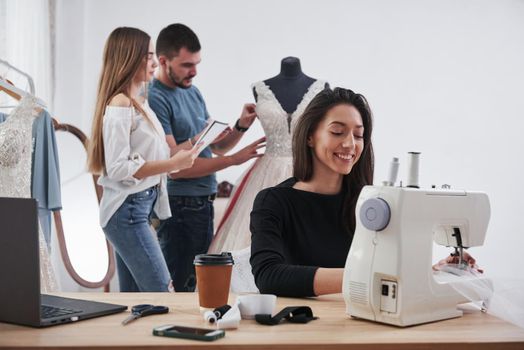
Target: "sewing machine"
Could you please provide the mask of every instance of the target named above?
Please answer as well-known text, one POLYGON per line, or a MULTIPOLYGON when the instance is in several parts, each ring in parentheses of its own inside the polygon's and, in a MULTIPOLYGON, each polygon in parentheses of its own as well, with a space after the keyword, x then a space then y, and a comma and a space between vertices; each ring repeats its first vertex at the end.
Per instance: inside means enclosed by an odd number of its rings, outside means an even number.
MULTIPOLYGON (((462 316, 462 311, 457 309, 457 304, 471 302, 454 288, 451 283, 476 283, 473 278, 445 272, 432 270, 432 257, 433 243, 455 248, 455 253, 462 259, 463 248, 483 245, 490 216, 490 206, 488 197, 485 193, 460 191, 448 189, 424 189, 388 186, 365 186, 360 194, 356 208, 356 229, 345 267, 343 282, 343 291, 348 314, 354 317, 400 326, 406 326, 462 316)), ((474 299, 485 300, 490 298, 489 288, 472 288, 475 292, 474 299)), ((481 278, 487 285, 491 286, 491 280, 481 278)))

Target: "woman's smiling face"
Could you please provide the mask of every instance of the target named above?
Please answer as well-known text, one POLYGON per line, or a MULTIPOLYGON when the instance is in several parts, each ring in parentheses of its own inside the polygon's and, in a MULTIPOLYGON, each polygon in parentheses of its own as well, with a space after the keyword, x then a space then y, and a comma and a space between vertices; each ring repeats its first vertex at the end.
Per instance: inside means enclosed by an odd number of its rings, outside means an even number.
POLYGON ((362 118, 359 112, 354 106, 347 104, 340 104, 331 108, 320 122, 315 131, 308 139, 308 145, 312 148, 313 162, 313 173, 322 172, 333 172, 340 175, 348 175, 361 156, 364 146, 364 130, 362 118))

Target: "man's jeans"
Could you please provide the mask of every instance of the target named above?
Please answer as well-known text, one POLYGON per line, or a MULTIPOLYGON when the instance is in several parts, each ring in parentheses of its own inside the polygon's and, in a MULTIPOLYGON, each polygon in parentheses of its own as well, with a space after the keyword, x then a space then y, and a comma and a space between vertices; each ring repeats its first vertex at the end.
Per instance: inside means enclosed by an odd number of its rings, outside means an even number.
POLYGON ((119 282, 121 292, 159 292, 168 291, 171 279, 157 239, 150 225, 150 216, 157 197, 157 190, 155 186, 148 189, 128 196, 124 202, 111 218, 108 223, 103 229, 104 233, 115 249, 116 253, 116 259, 119 282))
POLYGON ((180 292, 191 292, 195 291, 196 281, 195 271, 193 263, 195 255, 206 253, 212 240, 213 232, 213 222, 214 214, 213 201, 211 196, 169 196, 170 205, 172 217, 166 220, 161 221, 157 231, 160 244, 164 256, 175 287, 175 291, 180 292))

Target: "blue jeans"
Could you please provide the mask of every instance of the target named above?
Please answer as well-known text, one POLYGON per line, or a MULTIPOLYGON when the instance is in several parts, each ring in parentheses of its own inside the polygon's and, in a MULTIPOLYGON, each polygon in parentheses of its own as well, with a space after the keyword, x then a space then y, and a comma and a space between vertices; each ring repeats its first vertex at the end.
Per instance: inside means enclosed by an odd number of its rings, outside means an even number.
POLYGON ((150 218, 157 195, 156 186, 143 191, 129 195, 121 206, 113 215, 103 230, 107 238, 112 244, 116 252, 116 260, 121 292, 161 292, 169 290, 171 279, 157 239, 150 225, 150 218))
POLYGON ((196 282, 195 270, 193 263, 195 255, 206 253, 212 240, 213 232, 213 220, 214 214, 213 201, 207 196, 169 196, 170 205, 172 217, 161 222, 157 232, 161 248, 174 284, 175 291, 180 292, 195 292, 196 282))

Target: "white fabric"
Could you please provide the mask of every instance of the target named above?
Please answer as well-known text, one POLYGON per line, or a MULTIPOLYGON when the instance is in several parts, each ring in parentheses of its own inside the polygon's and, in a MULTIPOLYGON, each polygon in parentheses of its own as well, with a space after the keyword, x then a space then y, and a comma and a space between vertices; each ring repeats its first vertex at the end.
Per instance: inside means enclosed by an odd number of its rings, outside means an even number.
POLYGON ((519 272, 515 273, 516 278, 510 279, 493 278, 493 283, 495 287, 495 291, 487 306, 487 311, 488 313, 524 329, 524 279, 518 278, 519 272))
POLYGON ((7 197, 26 198, 31 197, 31 173, 33 140, 32 137, 32 126, 37 114, 32 98, 28 95, 21 100, 19 105, 12 112, 4 123, 0 124, 0 194, 7 197))
POLYGON ((237 329, 239 326, 241 319, 241 314, 239 309, 238 298, 237 300, 229 310, 224 314, 222 318, 217 321, 217 328, 220 329, 237 329))
POLYGON ((254 320, 256 314, 268 314, 273 315, 277 299, 276 295, 270 294, 253 294, 249 295, 244 295, 238 296, 235 302, 229 310, 224 314, 222 318, 217 321, 217 329, 238 329, 241 319, 248 320, 254 320))
MULTIPOLYGON (((257 291, 251 271, 251 267, 249 263, 251 236, 249 227, 250 215, 255 197, 263 189, 274 186, 292 176, 292 155, 291 146, 292 134, 296 124, 306 107, 316 94, 325 88, 326 82, 318 80, 311 85, 296 109, 291 115, 290 130, 288 124, 288 116, 271 90, 264 82, 257 82, 253 86, 258 96, 257 100, 256 111, 266 136, 266 146, 265 155, 256 162, 244 188, 230 214, 226 219, 212 241, 209 251, 211 253, 219 253, 225 251, 233 252, 235 263, 232 278, 231 288, 234 293, 245 292, 253 292, 257 291), (237 255, 235 251, 240 251, 237 255)), ((250 170, 249 169, 239 178, 230 199, 235 198, 239 185, 250 170)), ((227 212, 234 203, 229 202, 226 208, 227 212)))
POLYGON ((450 280, 449 285, 466 299, 488 313, 524 329, 524 293, 522 293, 524 286, 524 279, 505 279, 493 278, 488 275, 482 274, 473 269, 469 268, 464 269, 459 267, 455 264, 449 264, 439 267, 439 274, 448 274, 448 276, 455 276, 455 280, 450 280))
POLYGON ((259 291, 255 283, 254 277, 251 271, 250 259, 251 251, 251 246, 249 246, 240 250, 235 250, 231 252, 234 260, 234 262, 231 279, 231 292, 236 294, 241 293, 250 292, 254 293, 258 293, 259 291))
MULTIPOLYGON (((35 99, 31 95, 27 95, 22 98, 19 105, 14 109, 5 122, 0 124, 0 197, 27 198, 31 198, 31 183, 33 142, 32 131, 33 124, 40 111, 35 99)), ((49 254, 41 228, 39 227, 40 280, 41 286, 41 291, 45 293, 50 292, 58 291, 58 284, 50 261, 49 254)), ((6 227, 10 225, 5 223, 6 227)))
POLYGON ((162 126, 146 101, 142 107, 148 115, 150 122, 132 107, 123 107, 107 106, 103 122, 103 135, 106 171, 104 175, 100 177, 98 182, 103 188, 103 194, 100 205, 100 224, 104 228, 112 216, 122 204, 128 195, 139 192, 156 185, 160 183, 159 195, 154 208, 156 215, 161 219, 165 219, 171 216, 167 192, 166 182, 167 178, 165 174, 150 176, 140 180, 133 176, 147 161, 164 160, 169 158, 170 152, 162 126))

